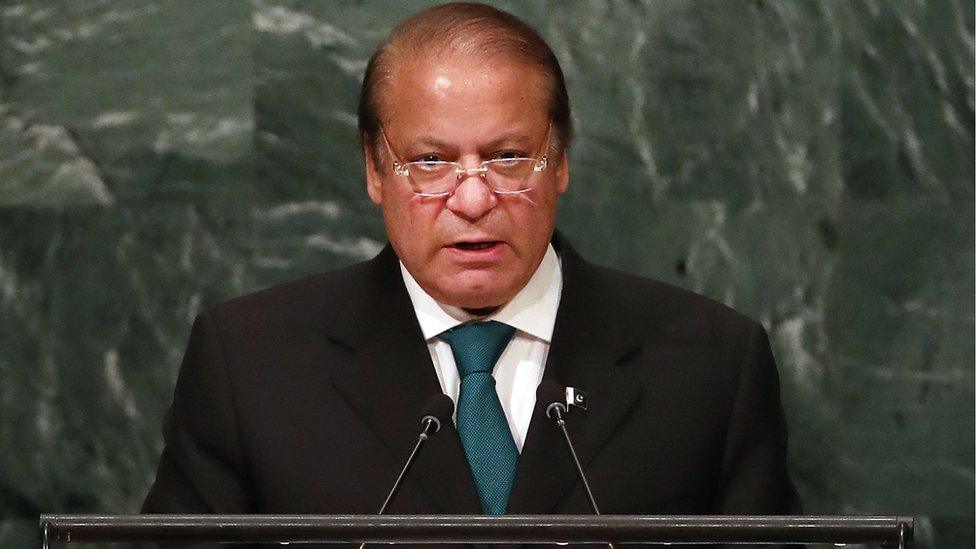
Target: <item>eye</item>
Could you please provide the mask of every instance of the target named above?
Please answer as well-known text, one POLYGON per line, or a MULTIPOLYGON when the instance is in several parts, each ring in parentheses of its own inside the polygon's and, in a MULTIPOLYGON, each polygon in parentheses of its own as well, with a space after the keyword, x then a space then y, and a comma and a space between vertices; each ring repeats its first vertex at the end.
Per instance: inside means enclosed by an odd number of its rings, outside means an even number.
POLYGON ((444 160, 436 154, 427 154, 419 156, 413 159, 412 162, 422 162, 426 163, 431 162, 439 162, 444 160))
POLYGON ((491 159, 494 170, 510 169, 515 168, 523 164, 524 161, 515 159, 520 159, 526 157, 524 152, 516 150, 510 151, 503 151, 494 154, 491 159))
POLYGON ((493 157, 493 159, 508 159, 519 158, 526 157, 524 153, 520 151, 501 151, 503 152, 496 153, 493 157))
POLYGON ((410 169, 423 173, 431 174, 432 173, 440 173, 448 169, 450 165, 445 163, 444 159, 436 153, 428 153, 415 156, 409 163, 410 169))
POLYGON ((442 176, 452 170, 452 165, 444 160, 441 156, 435 153, 426 153, 415 156, 407 165, 408 169, 413 177, 423 177, 425 178, 442 176))

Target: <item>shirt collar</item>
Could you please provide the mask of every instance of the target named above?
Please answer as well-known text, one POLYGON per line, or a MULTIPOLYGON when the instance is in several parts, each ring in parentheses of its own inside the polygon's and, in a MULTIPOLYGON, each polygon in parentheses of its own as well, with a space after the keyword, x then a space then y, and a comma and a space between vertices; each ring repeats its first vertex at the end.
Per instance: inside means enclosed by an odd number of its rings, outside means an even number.
POLYGON ((561 265, 556 252, 550 244, 538 268, 525 286, 506 304, 492 314, 482 318, 474 316, 460 308, 440 303, 423 290, 401 262, 399 264, 402 276, 425 340, 430 340, 446 330, 472 320, 494 320, 504 323, 550 344, 562 286, 561 265))

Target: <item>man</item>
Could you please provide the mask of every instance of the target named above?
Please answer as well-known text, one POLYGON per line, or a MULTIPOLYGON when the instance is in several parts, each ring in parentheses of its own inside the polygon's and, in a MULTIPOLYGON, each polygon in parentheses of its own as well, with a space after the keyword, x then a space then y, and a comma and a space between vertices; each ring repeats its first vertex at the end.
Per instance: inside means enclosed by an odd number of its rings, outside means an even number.
POLYGON ((561 440, 535 399, 537 385, 548 378, 586 392, 589 406, 571 410, 567 422, 601 511, 616 514, 784 514, 798 511, 798 499, 786 471, 786 432, 773 357, 763 328, 720 304, 664 284, 600 268, 583 261, 554 229, 557 200, 569 185, 567 150, 572 134, 564 80, 554 55, 537 34, 511 15, 479 4, 451 4, 428 9, 402 23, 369 61, 359 111, 369 197, 382 208, 390 243, 374 260, 235 299, 201 315, 195 322, 165 429, 166 446, 145 512, 254 513, 374 513, 393 483, 419 429, 419 414, 431 395, 443 392, 457 403, 455 420, 430 440, 389 509, 390 513, 589 513, 589 505, 561 440))

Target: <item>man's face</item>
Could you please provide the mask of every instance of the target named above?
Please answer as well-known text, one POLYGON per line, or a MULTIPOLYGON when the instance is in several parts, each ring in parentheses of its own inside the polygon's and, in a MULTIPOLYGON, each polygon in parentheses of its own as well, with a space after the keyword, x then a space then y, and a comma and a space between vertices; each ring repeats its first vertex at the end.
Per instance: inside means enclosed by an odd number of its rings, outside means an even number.
MULTIPOLYGON (((415 196, 408 178, 394 173, 389 151, 384 151, 386 161, 374 165, 367 150, 367 190, 372 200, 381 205, 389 239, 402 262, 425 291, 440 302, 468 309, 494 308, 508 302, 528 281, 544 257, 554 226, 557 198, 568 186, 568 169, 565 153, 556 159, 549 153, 549 167, 530 176, 533 189, 521 195, 496 195, 479 175, 464 175, 452 196, 436 198, 415 196)), ((549 126, 547 80, 536 68, 510 61, 487 61, 456 54, 441 60, 429 59, 401 63, 385 89, 381 119, 385 135, 398 161, 441 160, 457 162, 467 168, 478 166, 482 161, 507 155, 541 158, 544 154, 549 126)))

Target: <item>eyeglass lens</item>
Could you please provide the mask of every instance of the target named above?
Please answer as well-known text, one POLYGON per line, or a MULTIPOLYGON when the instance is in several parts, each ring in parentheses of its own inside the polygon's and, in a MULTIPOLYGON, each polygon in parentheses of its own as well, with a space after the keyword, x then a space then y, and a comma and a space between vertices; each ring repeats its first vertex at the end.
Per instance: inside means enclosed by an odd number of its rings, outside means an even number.
MULTIPOLYGON (((427 194, 451 193, 459 180, 467 171, 459 164, 452 162, 413 162, 405 165, 416 192, 427 194)), ((487 161, 481 166, 487 170, 481 174, 490 188, 497 191, 514 192, 526 190, 531 187, 530 177, 536 169, 538 161, 528 158, 517 158, 515 159, 498 159, 487 161)))

